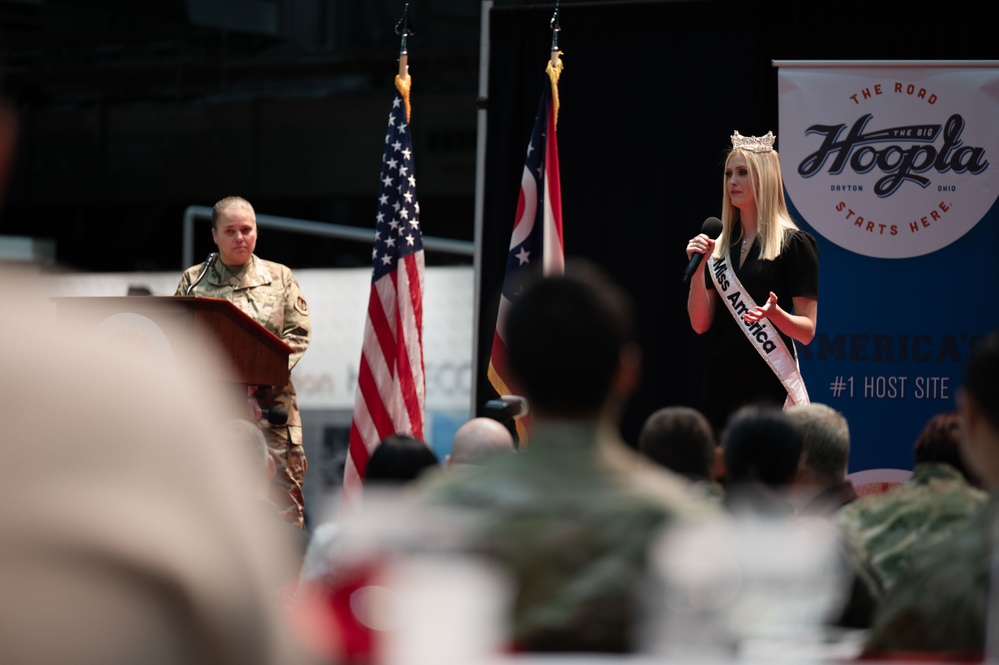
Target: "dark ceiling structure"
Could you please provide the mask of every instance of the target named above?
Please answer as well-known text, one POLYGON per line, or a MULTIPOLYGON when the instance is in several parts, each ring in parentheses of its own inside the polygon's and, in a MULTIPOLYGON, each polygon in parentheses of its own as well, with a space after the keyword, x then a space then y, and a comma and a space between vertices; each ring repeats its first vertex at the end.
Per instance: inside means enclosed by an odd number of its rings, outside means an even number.
MULTIPOLYGON (((180 267, 182 212, 190 205, 209 205, 222 196, 238 193, 252 200, 260 213, 363 227, 371 223, 387 112, 393 94, 400 40, 394 29, 408 3, 391 0, 0 0, 0 54, 2 95, 17 109, 20 125, 17 163, 0 220, 0 234, 53 239, 59 265, 89 271, 174 270, 180 267)), ((475 130, 481 4, 472 0, 411 2, 409 17, 416 34, 409 39, 414 108, 421 121, 414 139, 421 164, 421 204, 439 220, 427 234, 470 241, 473 223, 475 130)), ((371 250, 348 242, 272 234, 267 240, 268 256, 303 267, 362 264, 371 250)))
MULTIPOLYGON (((319 94, 376 87, 384 73, 385 58, 398 50, 399 40, 394 28, 406 4, 402 2, 382 0, 153 0, 1 0, 0 19, 9 90, 23 102, 36 104, 187 100, 230 94, 319 94)), ((467 55, 478 47, 479 13, 478 2, 434 2, 432 11, 415 2, 409 12, 419 30, 412 43, 439 71, 433 86, 468 85, 467 55)))

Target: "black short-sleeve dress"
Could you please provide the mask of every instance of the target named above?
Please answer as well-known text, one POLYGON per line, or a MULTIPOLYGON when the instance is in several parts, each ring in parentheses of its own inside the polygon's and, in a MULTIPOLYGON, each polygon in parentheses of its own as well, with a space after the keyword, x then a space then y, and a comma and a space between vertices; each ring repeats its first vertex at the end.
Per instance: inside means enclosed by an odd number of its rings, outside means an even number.
MULTIPOLYGON (((788 393, 766 362, 747 340, 744 333, 723 302, 718 301, 710 333, 710 349, 702 391, 701 410, 720 434, 730 414, 741 406, 752 403, 765 403, 782 406, 788 393)), ((793 312, 793 297, 818 298, 818 246, 813 236, 805 231, 794 229, 786 231, 782 252, 775 260, 760 260, 758 243, 754 242, 743 265, 739 268, 737 260, 730 263, 742 284, 756 303, 765 304, 772 290, 778 297, 778 304, 784 311, 793 312)), ((793 340, 781 333, 785 345, 796 355, 793 340)), ((704 274, 708 290, 716 289, 707 268, 704 274)), ((732 254, 740 253, 741 245, 734 245, 732 254)))

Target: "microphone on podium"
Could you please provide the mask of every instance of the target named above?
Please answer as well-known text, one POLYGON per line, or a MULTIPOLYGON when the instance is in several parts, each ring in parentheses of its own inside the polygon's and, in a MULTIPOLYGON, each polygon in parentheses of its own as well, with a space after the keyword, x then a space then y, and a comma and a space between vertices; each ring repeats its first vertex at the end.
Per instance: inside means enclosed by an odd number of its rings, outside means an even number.
MULTIPOLYGON (((701 232, 714 240, 722 232, 722 222, 716 217, 709 217, 702 223, 701 232)), ((691 258, 685 271, 683 277, 683 282, 687 284, 703 259, 705 254, 695 253, 691 258)))
POLYGON ((272 425, 283 425, 287 424, 289 414, 285 408, 279 405, 276 405, 272 407, 261 409, 262 418, 272 425))
POLYGON ((189 286, 185 292, 185 295, 190 295, 194 289, 202 280, 218 257, 218 253, 212 251, 205 260, 199 273, 189 286))

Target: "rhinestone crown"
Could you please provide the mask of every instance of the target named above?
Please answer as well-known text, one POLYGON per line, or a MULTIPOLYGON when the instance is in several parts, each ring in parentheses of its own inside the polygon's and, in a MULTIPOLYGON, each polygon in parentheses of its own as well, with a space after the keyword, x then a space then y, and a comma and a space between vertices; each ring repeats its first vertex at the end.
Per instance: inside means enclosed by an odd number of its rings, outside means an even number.
POLYGON ((773 133, 768 131, 766 135, 759 137, 752 136, 748 137, 743 136, 736 130, 731 137, 733 149, 741 149, 756 153, 769 152, 773 150, 773 145, 775 141, 775 137, 773 133))

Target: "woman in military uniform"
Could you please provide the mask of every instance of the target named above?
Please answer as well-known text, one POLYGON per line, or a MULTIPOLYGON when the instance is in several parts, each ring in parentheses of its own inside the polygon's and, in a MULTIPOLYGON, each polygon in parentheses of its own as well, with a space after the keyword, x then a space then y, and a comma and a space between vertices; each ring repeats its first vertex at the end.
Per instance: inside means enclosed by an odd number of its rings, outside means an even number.
MULTIPOLYGON (((292 348, 289 358, 289 369, 294 367, 309 345, 311 329, 308 306, 291 271, 287 266, 261 259, 254 254, 257 237, 255 213, 251 204, 240 196, 225 197, 214 205, 212 213, 212 237, 218 248, 218 260, 212 261, 203 275, 204 263, 193 266, 184 272, 175 294, 221 298, 229 301, 292 348)), ((272 424, 265 419, 259 421, 278 469, 275 479, 275 500, 287 520, 304 527, 304 504, 302 485, 307 464, 302 444, 302 428, 293 385, 290 380, 287 386, 261 387, 254 395, 261 408, 271 413, 282 410, 288 413, 286 424, 272 424)))

